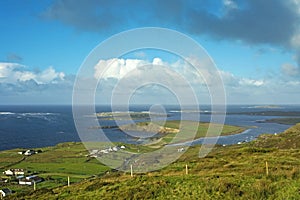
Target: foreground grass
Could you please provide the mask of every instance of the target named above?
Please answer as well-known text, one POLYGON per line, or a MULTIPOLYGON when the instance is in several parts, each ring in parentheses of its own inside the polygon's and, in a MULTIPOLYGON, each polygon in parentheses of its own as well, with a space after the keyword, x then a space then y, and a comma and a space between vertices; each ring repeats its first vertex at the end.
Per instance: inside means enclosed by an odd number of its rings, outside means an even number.
POLYGON ((177 161, 158 171, 141 174, 135 174, 132 178, 129 173, 121 172, 111 172, 100 177, 90 178, 73 184, 69 187, 65 186, 53 188, 45 188, 34 191, 29 191, 25 193, 20 192, 10 196, 10 199, 300 199, 300 141, 300 123, 285 132, 276 136, 272 135, 263 135, 256 141, 240 145, 235 145, 223 147, 216 147, 205 158, 199 158, 199 146, 189 148, 177 161), (266 161, 268 164, 268 174, 266 171, 266 161), (186 164, 188 167, 188 174, 186 174, 186 164))

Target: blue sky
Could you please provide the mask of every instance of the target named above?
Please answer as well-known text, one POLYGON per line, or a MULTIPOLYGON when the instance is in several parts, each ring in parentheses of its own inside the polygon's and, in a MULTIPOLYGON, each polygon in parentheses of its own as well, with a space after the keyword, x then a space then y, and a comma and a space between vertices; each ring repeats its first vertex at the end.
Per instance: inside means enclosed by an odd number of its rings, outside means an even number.
MULTIPOLYGON (((212 58, 220 71, 226 91, 227 103, 232 104, 299 104, 300 93, 300 0, 265 0, 206 0, 194 1, 172 0, 160 1, 156 0, 148 1, 106 1, 92 0, 88 1, 80 0, 49 0, 45 1, 29 0, 24 1, 16 0, 2 1, 0 3, 0 22, 2 29, 0 36, 0 104, 71 104, 73 84, 77 73, 86 56, 99 44, 111 36, 120 32, 135 28, 149 27, 160 27, 172 29, 187 35, 199 43, 208 53, 212 58)), ((162 53, 147 50, 136 54, 132 53, 123 59, 131 59, 146 60, 150 64, 155 56, 171 66, 177 61, 162 53)), ((105 91, 106 85, 99 89, 99 96, 110 95, 109 91, 105 91)), ((154 100, 155 94, 151 89, 147 94, 154 100)), ((109 103, 109 98, 105 97, 100 103, 109 103)), ((112 74, 110 78, 121 78, 112 74)))

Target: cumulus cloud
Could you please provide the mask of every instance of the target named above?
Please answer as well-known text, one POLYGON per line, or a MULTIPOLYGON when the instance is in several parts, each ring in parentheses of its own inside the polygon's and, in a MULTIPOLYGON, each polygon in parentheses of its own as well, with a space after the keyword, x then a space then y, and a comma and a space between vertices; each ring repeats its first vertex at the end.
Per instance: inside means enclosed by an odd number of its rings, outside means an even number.
POLYGON ((100 77, 105 79, 110 78, 120 79, 128 73, 134 69, 138 68, 139 66, 143 66, 151 63, 148 63, 142 60, 136 59, 124 59, 112 58, 114 59, 104 60, 100 60, 96 66, 94 67, 95 71, 95 75, 94 73, 95 78, 100 78, 100 77))
POLYGON ((53 70, 53 67, 49 67, 40 73, 36 74, 35 78, 34 80, 39 84, 52 83, 56 83, 57 81, 64 80, 65 74, 62 72, 56 72, 54 68, 53 70))
POLYGON ((263 85, 264 83, 264 81, 262 80, 257 80, 245 78, 243 78, 240 80, 240 84, 243 85, 256 86, 258 87, 263 85))
POLYGON ((58 81, 64 80, 65 74, 62 72, 57 72, 51 67, 48 68, 43 71, 39 72, 35 72, 26 70, 26 67, 17 63, 0 63, 0 83, 9 83, 14 84, 19 82, 23 82, 32 80, 38 84, 42 84, 55 83, 58 81))
MULTIPOLYGON (((97 79, 103 79, 107 80, 111 78, 114 79, 119 80, 131 73, 134 73, 136 77, 142 78, 143 75, 151 76, 154 71, 155 66, 164 66, 169 68, 183 77, 192 85, 198 85, 211 84, 217 80, 215 76, 220 76, 224 80, 220 84, 224 84, 228 86, 242 86, 246 85, 251 86, 262 86, 265 82, 264 80, 260 80, 252 79, 244 77, 236 77, 234 74, 220 70, 214 70, 208 63, 204 61, 200 61, 194 58, 188 57, 185 61, 181 60, 171 63, 166 62, 159 58, 154 58, 151 62, 143 60, 135 59, 122 59, 116 58, 105 60, 100 60, 94 68, 95 71, 94 76, 97 79), (135 70, 145 71, 145 66, 148 67, 146 73, 137 73, 135 70), (192 66, 198 66, 196 68, 192 66)), ((162 73, 169 73, 166 71, 162 71, 162 73)), ((174 84, 176 84, 176 80, 174 80, 174 84)))
POLYGON ((223 0, 223 2, 225 6, 226 7, 230 9, 237 9, 238 7, 236 3, 234 1, 230 0, 223 0))
MULTIPOLYGON (((105 100, 110 103, 110 98, 113 92, 117 92, 119 102, 123 101, 122 96, 128 92, 128 88, 133 88, 134 85, 140 85, 146 78, 160 82, 160 79, 164 79, 168 76, 166 84, 172 85, 182 92, 186 91, 186 86, 178 79, 178 75, 184 78, 193 88, 201 102, 210 103, 210 92, 207 88, 208 84, 216 80, 209 68, 205 68, 205 62, 200 62, 198 66, 202 64, 203 68, 200 73, 191 67, 190 63, 197 64, 197 59, 185 58, 191 62, 185 62, 181 60, 169 63, 159 58, 149 61, 134 59, 121 59, 115 58, 108 60, 100 60, 94 70, 94 78, 101 79, 101 83, 98 89, 98 99, 105 100), (155 63, 170 68, 173 72, 161 69, 155 70, 155 63), (116 84, 121 84, 121 90, 113 91, 116 84), (102 69, 107 67, 115 68, 105 71, 102 69), (167 76, 161 76, 162 72, 167 76)), ((237 76, 230 72, 218 70, 218 73, 222 78, 224 85, 227 99, 229 103, 298 103, 290 101, 300 98, 299 94, 294 92, 299 90, 300 83, 297 79, 292 80, 286 79, 279 74, 275 74, 264 78, 243 77, 237 76)), ((165 88, 158 85, 147 85, 139 89, 133 96, 137 103, 144 103, 159 102, 168 103, 168 98, 170 101, 175 98, 165 88)))
POLYGON ((28 104, 26 103, 33 104, 35 103, 40 104, 63 104, 70 103, 71 101, 73 84, 75 77, 71 75, 66 75, 62 72, 57 72, 52 66, 46 69, 41 71, 35 71, 29 70, 27 66, 21 65, 17 63, 0 63, 0 104, 28 104))
POLYGON ((230 72, 220 71, 221 76, 225 85, 227 89, 238 88, 242 89, 248 87, 260 87, 265 85, 266 83, 266 81, 261 79, 255 79, 244 77, 238 77, 231 73, 230 72))
POLYGON ((289 63, 286 63, 281 66, 281 70, 284 75, 291 76, 297 76, 300 74, 300 70, 299 67, 298 67, 294 65, 289 63))
POLYGON ((282 104, 287 103, 297 103, 297 99, 299 99, 300 95, 294 91, 299 91, 300 82, 296 80, 292 81, 283 77, 279 74, 275 74, 266 78, 261 79, 257 79, 246 77, 240 77, 233 74, 229 72, 221 72, 224 83, 226 90, 226 94, 228 102, 237 104, 246 103, 257 104, 268 103, 272 103, 276 104, 278 103, 282 104))
MULTIPOLYGON (((240 99, 242 103, 250 99, 257 100, 257 96, 262 96, 271 95, 271 91, 270 88, 276 88, 278 84, 278 80, 267 81, 264 79, 257 79, 246 77, 239 77, 229 72, 219 70, 215 71, 210 68, 205 61, 200 62, 200 61, 194 58, 186 58, 186 61, 181 60, 171 63, 166 62, 159 58, 156 58, 151 61, 140 60, 136 59, 123 59, 113 58, 115 59, 104 60, 100 60, 94 69, 95 71, 94 78, 102 80, 100 88, 101 88, 101 94, 112 95, 111 93, 116 92, 120 95, 124 94, 135 85, 141 86, 141 85, 146 78, 168 85, 172 85, 182 92, 186 91, 187 87, 192 87, 199 99, 204 100, 208 103, 211 96, 214 92, 215 86, 220 84, 224 84, 225 91, 230 101, 235 103, 240 99), (122 84, 122 89, 117 91, 113 91, 114 87, 119 84, 122 84), (171 72, 164 68, 157 70, 156 65, 160 66, 164 66, 172 71, 171 72), (182 78, 186 81, 179 81, 178 77, 182 78), (167 83, 160 80, 166 79, 167 74, 167 83), (197 66, 199 70, 198 72, 193 66, 197 66), (217 76, 221 76, 221 82, 217 77, 217 76)), ((157 99, 171 99, 170 94, 165 92, 165 88, 155 85, 150 85, 142 87, 143 89, 135 95, 139 95, 142 97, 136 99, 149 99, 150 97, 157 96, 157 99)), ((118 97, 122 102, 122 96, 118 97)))
MULTIPOLYGON (((170 73, 170 70, 173 71, 183 77, 191 84, 211 84, 215 82, 215 73, 210 67, 211 62, 207 61, 200 61, 194 58, 190 57, 185 60, 178 60, 172 63, 165 62, 160 58, 155 58, 151 61, 149 61, 138 59, 128 59, 116 58, 105 60, 99 60, 99 61, 94 68, 95 71, 94 76, 97 79, 114 79, 119 80, 127 76, 131 73, 135 75, 135 78, 143 79, 144 76, 153 76, 153 73, 159 73, 154 75, 160 76, 160 74, 170 73), (157 66, 163 66, 166 68, 161 68, 162 71, 156 71, 157 66), (198 67, 196 68, 192 66, 198 67)), ((176 80, 175 78, 173 84, 177 84, 176 80)))
POLYGON ((8 77, 14 69, 15 68, 21 67, 23 66, 15 63, 0 63, 0 80, 8 77))

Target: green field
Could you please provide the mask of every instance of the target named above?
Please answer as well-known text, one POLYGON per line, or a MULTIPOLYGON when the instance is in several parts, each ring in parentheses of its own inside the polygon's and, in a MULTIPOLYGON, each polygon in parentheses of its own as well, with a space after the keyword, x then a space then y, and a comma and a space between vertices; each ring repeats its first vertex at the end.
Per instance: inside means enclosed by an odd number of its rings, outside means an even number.
POLYGON ((212 137, 222 135, 222 136, 235 134, 243 132, 246 129, 243 127, 228 125, 224 125, 222 128, 222 125, 218 124, 207 123, 190 121, 183 121, 175 120, 173 121, 169 121, 163 122, 159 121, 151 122, 140 122, 135 125, 126 125, 120 128, 122 129, 132 131, 157 132, 158 132, 158 136, 156 135, 152 140, 148 146, 156 148, 159 148, 167 144, 174 143, 178 143, 192 140, 204 137, 212 137), (162 133, 158 131, 161 127, 164 128, 170 128, 170 131, 166 130, 161 131, 162 133), (210 132, 207 131, 210 125, 210 132), (177 132, 173 130, 178 130, 177 132))
MULTIPOLYGON (((67 178, 69 175, 71 182, 78 182, 88 178, 100 175, 111 169, 103 165, 97 160, 86 157, 88 153, 87 151, 81 143, 64 143, 56 146, 52 147, 41 148, 42 153, 37 154, 30 156, 25 156, 17 154, 20 149, 5 151, 0 152, 0 169, 1 175, 4 170, 12 168, 19 168, 24 169, 29 172, 26 174, 37 174, 41 177, 45 179, 45 181, 41 183, 37 184, 37 188, 52 188, 67 184, 67 178)), ((15 184, 11 181, 10 189, 11 188, 16 191, 25 191, 32 189, 28 186, 20 186, 15 184)))
MULTIPOLYGON (((26 163, 33 169, 37 170, 45 177, 50 176, 42 183, 38 184, 38 190, 34 191, 29 187, 9 186, 17 192, 8 199, 256 199, 300 199, 300 123, 283 133, 276 135, 262 135, 255 141, 248 143, 223 147, 217 146, 205 158, 199 158, 199 146, 195 146, 188 149, 177 161, 162 169, 157 171, 139 174, 134 174, 131 178, 130 173, 109 171, 111 173, 102 173, 109 170, 94 159, 85 157, 86 152, 81 143, 69 143, 43 149, 43 153, 29 157, 15 166, 21 166, 26 163), (66 175, 71 175, 71 187, 66 186, 66 175), (47 168, 47 163, 55 163, 47 168), (186 164, 188 168, 188 174, 186 174, 186 164), (83 168, 83 166, 91 167, 91 169, 83 168), (75 167, 67 167, 68 164, 75 167), (79 171, 75 170, 80 167, 79 171)), ((0 152, 0 158, 6 161, 6 165, 14 161, 8 155, 14 156, 18 161, 22 156, 13 154, 16 150, 0 152)), ((128 148, 133 152, 137 148, 143 148, 146 152, 149 147, 139 147, 129 144, 128 148)))

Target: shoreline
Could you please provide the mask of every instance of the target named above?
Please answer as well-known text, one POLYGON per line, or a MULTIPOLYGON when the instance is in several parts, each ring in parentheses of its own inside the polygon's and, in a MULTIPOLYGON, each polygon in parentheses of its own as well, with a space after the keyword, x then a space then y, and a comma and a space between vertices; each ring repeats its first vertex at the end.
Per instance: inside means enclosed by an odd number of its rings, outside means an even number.
MULTIPOLYGON (((208 137, 193 139, 195 140, 186 141, 178 143, 174 143, 166 145, 167 146, 188 146, 203 145, 216 144, 220 145, 224 145, 225 144, 220 144, 218 143, 218 139, 223 138, 231 137, 231 136, 247 134, 251 129, 247 129, 243 131, 242 132, 230 135, 222 135, 214 137, 208 137), (213 141, 217 140, 216 143, 203 143, 203 142, 207 140, 209 142, 209 140, 213 141), (197 143, 197 142, 201 142, 201 143, 197 143), (196 144, 193 144, 194 143, 196 144)), ((246 141, 242 143, 247 143, 253 141, 251 140, 252 141, 246 141)), ((235 145, 240 143, 234 143, 232 144, 228 144, 231 145, 235 145)), ((254 140, 257 138, 253 138, 254 140)))
MULTIPOLYGON (((4 151, 16 149, 36 149, 40 148, 51 147, 55 146, 59 144, 73 142, 82 142, 79 138, 78 140, 74 139, 76 140, 61 141, 50 144, 40 145, 42 144, 37 145, 35 145, 39 143, 35 143, 34 145, 27 145, 23 147, 23 146, 14 147, 6 148, 1 149, 0 151, 4 151)), ((229 137, 237 135, 243 135, 243 132, 248 130, 250 129, 248 128, 253 129, 251 126, 239 126, 246 129, 244 130, 244 131, 240 132, 232 134, 225 136, 224 137, 229 137)), ((277 131, 277 133, 283 132, 285 130, 292 126, 293 125, 289 125, 282 131, 277 131)), ((262 132, 259 134, 263 134, 267 132, 262 132)), ((200 138, 197 138, 192 141, 197 140, 200 138)), ((219 139, 223 137, 224 136, 220 136, 219 139)), ((112 141, 115 142, 121 142, 119 141, 112 141)), ((151 141, 155 143, 157 142, 155 141, 151 141)), ((128 142, 122 142, 126 144, 128 142)), ((128 144, 133 144, 129 142, 128 144)), ((239 141, 242 142, 243 142, 243 140, 239 141)), ((189 141, 184 141, 187 142, 191 142, 189 141)), ((275 124, 279 124, 281 123, 277 123, 275 124)), ((237 144, 238 142, 234 143, 237 144)), ((237 125, 232 125, 235 126, 237 125)), ((227 125, 229 125, 228 123, 227 125)), ((253 128, 255 129, 257 128, 253 128)), ((271 132, 270 134, 272 134, 271 132)))

